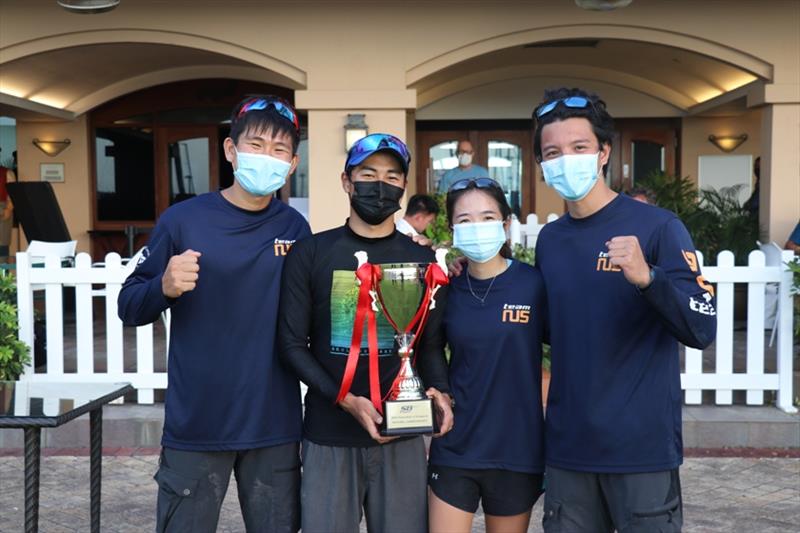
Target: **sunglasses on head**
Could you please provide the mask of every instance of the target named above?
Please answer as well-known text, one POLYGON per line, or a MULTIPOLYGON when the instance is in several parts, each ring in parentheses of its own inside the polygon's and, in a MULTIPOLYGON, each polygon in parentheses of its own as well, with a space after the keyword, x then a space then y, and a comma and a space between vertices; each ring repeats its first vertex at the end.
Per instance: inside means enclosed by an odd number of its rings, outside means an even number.
POLYGON ((293 123, 295 129, 299 131, 299 120, 293 108, 288 103, 277 98, 253 98, 243 104, 237 114, 237 120, 250 111, 261 110, 265 110, 271 107, 279 114, 293 123))
POLYGON ((366 153, 370 154, 379 150, 386 149, 390 149, 398 153, 405 161, 407 165, 410 161, 410 155, 404 142, 395 136, 388 134, 371 134, 361 139, 354 144, 348 155, 348 163, 352 160, 356 160, 361 155, 366 153))
POLYGON ((498 182, 491 178, 467 178, 454 182, 448 189, 448 194, 454 192, 470 188, 484 189, 489 188, 494 188, 502 190, 502 188, 498 182))
POLYGON ((557 99, 541 105, 535 112, 535 116, 539 118, 555 109, 560 103, 569 108, 585 108, 590 107, 594 108, 594 106, 590 99, 582 96, 571 96, 565 98, 557 99))

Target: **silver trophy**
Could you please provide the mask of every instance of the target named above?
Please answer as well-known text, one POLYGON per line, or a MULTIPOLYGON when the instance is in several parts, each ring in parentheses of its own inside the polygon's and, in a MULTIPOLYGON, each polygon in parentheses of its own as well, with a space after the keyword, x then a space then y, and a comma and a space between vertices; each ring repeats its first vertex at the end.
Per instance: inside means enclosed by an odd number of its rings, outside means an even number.
MULTIPOLYGON (((374 287, 373 308, 380 311, 394 330, 397 354, 400 358, 400 368, 383 405, 384 413, 381 434, 388 436, 422 434, 430 434, 435 431, 434 402, 426 396, 424 386, 413 365, 415 341, 425 326, 424 322, 436 303, 435 296, 440 286, 427 287, 426 276, 429 264, 421 263, 392 263, 380 265, 381 277, 374 287)), ((436 256, 438 265, 446 275, 447 270, 445 260, 447 250, 438 250, 436 256)), ((366 253, 358 252, 359 266, 366 261, 366 253)))

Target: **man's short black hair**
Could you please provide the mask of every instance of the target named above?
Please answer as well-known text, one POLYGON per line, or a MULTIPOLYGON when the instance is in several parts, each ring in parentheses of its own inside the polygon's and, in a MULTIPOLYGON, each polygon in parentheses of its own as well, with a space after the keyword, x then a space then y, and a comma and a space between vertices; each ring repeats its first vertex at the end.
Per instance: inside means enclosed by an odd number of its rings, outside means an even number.
POLYGON ((421 194, 415 194, 409 200, 405 214, 411 216, 420 213, 437 215, 439 212, 439 208, 438 204, 434 198, 430 196, 421 194))
POLYGON ((596 95, 577 88, 563 88, 545 90, 543 101, 536 107, 533 113, 533 119, 535 123, 534 146, 534 152, 538 162, 542 161, 541 135, 543 127, 551 123, 571 118, 584 118, 589 121, 601 147, 606 144, 611 146, 614 133, 613 119, 607 111, 605 102, 596 95), (536 111, 544 105, 554 101, 558 101, 572 96, 579 96, 588 99, 591 105, 581 108, 567 107, 563 102, 559 102, 553 110, 537 118, 536 111))
MULTIPOLYGON (((258 134, 269 133, 273 138, 279 135, 286 134, 292 139, 292 150, 295 155, 299 147, 300 137, 299 132, 291 121, 277 112, 274 107, 269 106, 265 109, 249 110, 239 117, 239 112, 243 105, 255 98, 274 99, 278 98, 270 95, 259 95, 248 95, 239 102, 233 109, 231 116, 231 124, 230 137, 236 145, 242 133, 248 131, 258 134)), ((293 106, 284 100, 280 99, 295 112, 293 106)))

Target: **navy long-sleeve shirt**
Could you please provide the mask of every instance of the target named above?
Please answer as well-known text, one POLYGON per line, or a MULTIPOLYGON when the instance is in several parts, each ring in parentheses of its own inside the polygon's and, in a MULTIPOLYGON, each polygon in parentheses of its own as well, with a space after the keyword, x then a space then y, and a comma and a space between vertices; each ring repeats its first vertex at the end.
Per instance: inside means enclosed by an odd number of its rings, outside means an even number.
POLYGON ((544 227, 537 242, 536 261, 542 272, 548 297, 550 339, 552 350, 552 375, 546 415, 546 464, 570 470, 616 473, 657 471, 675 468, 682 463, 681 392, 678 343, 702 349, 712 342, 716 329, 713 289, 701 276, 691 238, 680 220, 671 212, 620 195, 590 217, 576 219, 567 214, 544 227), (608 262, 606 242, 615 236, 636 235, 655 278, 643 292, 628 282, 620 269, 608 262))
POLYGON ((529 265, 515 261, 493 280, 467 279, 468 272, 451 280, 444 320, 447 341, 451 349, 450 376, 451 394, 455 401, 454 415, 456 423, 449 433, 431 442, 430 464, 469 469, 502 469, 520 472, 541 473, 544 469, 544 428, 541 393, 541 372, 542 340, 546 313, 545 292, 540 273, 529 265), (482 304, 471 292, 486 299, 482 304))
POLYGON ((120 317, 126 325, 140 325, 152 322, 169 306, 172 312, 163 446, 188 450, 236 450, 262 447, 297 441, 301 435, 301 408, 298 380, 279 363, 275 348, 280 279, 286 253, 295 240, 310 236, 309 224, 295 210, 275 199, 262 211, 246 211, 231 204, 217 191, 174 205, 162 214, 149 240, 147 256, 124 284, 118 299, 120 317), (161 279, 170 258, 188 249, 200 252, 198 281, 195 289, 173 300, 162 295, 161 279))

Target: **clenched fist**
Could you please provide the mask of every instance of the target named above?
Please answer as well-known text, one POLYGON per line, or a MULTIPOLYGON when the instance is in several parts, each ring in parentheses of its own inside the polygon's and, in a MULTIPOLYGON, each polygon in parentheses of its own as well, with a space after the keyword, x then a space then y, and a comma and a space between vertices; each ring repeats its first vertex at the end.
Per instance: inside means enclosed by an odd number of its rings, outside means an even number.
POLYGON ((164 295, 170 298, 177 298, 186 292, 193 290, 199 277, 199 258, 202 253, 188 249, 181 254, 171 257, 162 277, 162 291, 164 295))
POLYGON ((637 236, 616 236, 606 243, 609 259, 611 264, 620 268, 628 282, 632 283, 641 289, 646 288, 650 282, 650 267, 646 261, 639 242, 637 236))

